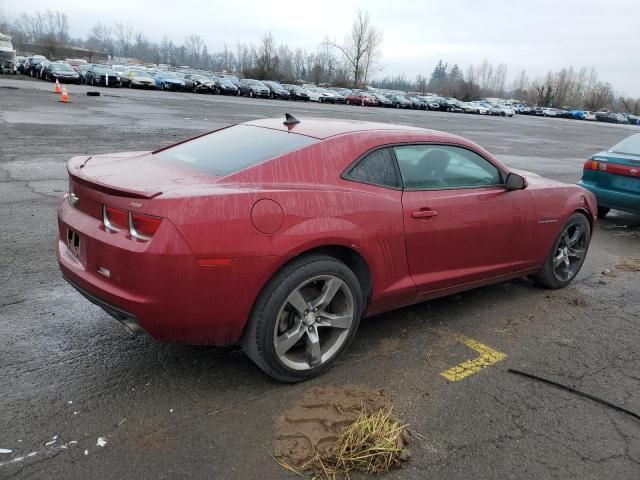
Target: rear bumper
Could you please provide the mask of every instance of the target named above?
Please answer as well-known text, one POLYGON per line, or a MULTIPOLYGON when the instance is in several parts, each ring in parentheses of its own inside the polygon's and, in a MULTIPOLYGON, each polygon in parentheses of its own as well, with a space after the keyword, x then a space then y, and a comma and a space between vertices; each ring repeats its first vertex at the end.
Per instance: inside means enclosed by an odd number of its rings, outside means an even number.
POLYGON ((592 182, 581 180, 577 184, 590 191, 596 196, 597 204, 600 206, 623 211, 640 215, 640 195, 636 195, 609 189, 603 188, 592 182))
POLYGON ((101 308, 124 326, 129 331, 134 334, 138 334, 145 331, 139 325, 135 316, 96 297, 79 286, 66 276, 63 273, 63 278, 81 294, 88 300, 101 308))
POLYGON ((59 229, 56 250, 59 267, 64 277, 83 295, 133 331, 143 330, 156 340, 192 344, 225 346, 238 342, 258 293, 269 277, 278 259, 274 257, 257 257, 235 258, 231 265, 220 267, 201 266, 196 256, 173 224, 165 219, 150 242, 134 241, 126 231, 114 233, 107 231, 101 221, 71 206, 67 200, 61 200, 58 211, 58 223, 59 229), (68 230, 75 232, 80 239, 76 255, 68 245, 68 230))

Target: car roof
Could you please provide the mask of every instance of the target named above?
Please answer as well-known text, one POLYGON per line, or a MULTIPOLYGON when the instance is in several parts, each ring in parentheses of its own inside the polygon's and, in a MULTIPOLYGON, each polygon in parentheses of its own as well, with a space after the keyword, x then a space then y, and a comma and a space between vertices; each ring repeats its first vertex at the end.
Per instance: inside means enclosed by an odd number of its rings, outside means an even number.
POLYGON ((294 125, 290 128, 283 124, 283 118, 269 118, 245 122, 244 124, 258 127, 267 128, 283 131, 289 131, 319 139, 323 139, 342 134, 369 131, 398 131, 429 132, 431 131, 417 127, 383 123, 327 118, 305 118, 299 119, 300 123, 294 125))

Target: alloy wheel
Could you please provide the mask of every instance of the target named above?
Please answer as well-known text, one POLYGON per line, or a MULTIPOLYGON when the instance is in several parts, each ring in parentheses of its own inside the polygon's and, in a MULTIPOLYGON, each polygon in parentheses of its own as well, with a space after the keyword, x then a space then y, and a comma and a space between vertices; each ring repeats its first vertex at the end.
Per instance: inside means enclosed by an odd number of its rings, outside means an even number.
POLYGON ((563 233, 558 243, 553 260, 553 268, 554 276, 559 280, 564 282, 571 279, 577 274, 586 254, 587 250, 586 240, 587 236, 583 225, 575 223, 568 226, 563 233))
POLYGON ((334 275, 319 275, 305 281, 291 292, 278 313, 273 334, 273 339, 276 355, 283 365, 294 370, 309 370, 317 367, 332 359, 339 351, 347 339, 354 321, 355 304, 352 292, 346 282, 334 275))

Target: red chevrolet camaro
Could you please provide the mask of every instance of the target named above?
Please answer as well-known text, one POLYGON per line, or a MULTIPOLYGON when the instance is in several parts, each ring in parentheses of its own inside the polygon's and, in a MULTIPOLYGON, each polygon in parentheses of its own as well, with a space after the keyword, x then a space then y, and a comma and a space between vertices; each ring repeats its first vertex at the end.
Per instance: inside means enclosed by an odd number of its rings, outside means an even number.
POLYGON ((158 340, 217 345, 241 343, 249 357, 273 378, 293 383, 324 372, 353 340, 361 317, 496 282, 527 275, 548 288, 564 287, 575 277, 584 262, 596 218, 596 198, 587 190, 507 168, 482 147, 456 135, 405 126, 326 119, 297 120, 287 115, 287 119, 266 119, 230 126, 156 151, 73 157, 68 164, 69 190, 59 205, 57 255, 63 275, 77 290, 132 330, 143 331, 158 340))

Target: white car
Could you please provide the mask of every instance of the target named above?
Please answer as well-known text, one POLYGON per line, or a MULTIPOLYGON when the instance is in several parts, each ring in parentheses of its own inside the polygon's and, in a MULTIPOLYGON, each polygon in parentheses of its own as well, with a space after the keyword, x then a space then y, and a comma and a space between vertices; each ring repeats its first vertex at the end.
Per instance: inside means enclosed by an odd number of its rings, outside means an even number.
POLYGON ((542 112, 543 116, 550 117, 555 117, 557 116, 557 112, 555 109, 551 108, 543 108, 542 112))
POLYGON ((335 95, 331 92, 327 90, 316 87, 310 86, 309 85, 307 89, 303 87, 309 96, 309 100, 312 101, 322 103, 328 102, 333 104, 335 101, 335 95))
POLYGON ((499 105, 495 104, 492 108, 490 113, 493 115, 506 116, 512 117, 515 113, 511 108, 511 107, 504 105, 499 105))
POLYGON ((584 111, 583 118, 583 120, 594 121, 598 120, 597 119, 596 116, 593 112, 589 111, 584 111))
POLYGON ((483 115, 486 115, 490 113, 490 109, 479 103, 475 102, 468 102, 467 105, 467 109, 463 105, 463 110, 468 113, 475 113, 483 115))

